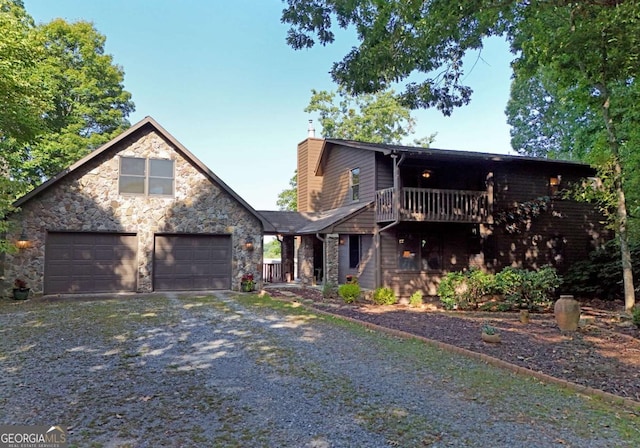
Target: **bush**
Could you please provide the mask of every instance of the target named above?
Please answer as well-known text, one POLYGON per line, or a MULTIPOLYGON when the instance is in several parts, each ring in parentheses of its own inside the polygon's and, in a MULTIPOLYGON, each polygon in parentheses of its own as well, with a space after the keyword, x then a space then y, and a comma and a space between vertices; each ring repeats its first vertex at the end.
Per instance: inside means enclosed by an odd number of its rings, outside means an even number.
POLYGON ((325 283, 323 287, 322 294, 324 299, 334 299, 338 297, 338 287, 334 283, 328 282, 326 283, 325 283))
POLYGON ((557 274, 555 268, 549 266, 545 266, 537 271, 525 270, 526 269, 508 267, 504 269, 496 275, 496 286, 499 291, 504 294, 507 300, 518 308, 531 310, 539 306, 548 305, 552 300, 555 290, 561 283, 561 279, 557 274))
POLYGON ((639 329, 640 327, 640 306, 635 306, 632 311, 632 321, 639 329))
POLYGON ((343 299, 345 303, 352 303, 356 301, 360 297, 361 291, 359 284, 355 283, 348 283, 339 286, 338 291, 339 296, 343 299))
MULTIPOLYGON (((589 255, 589 259, 574 263, 563 276, 563 281, 560 289, 568 294, 583 298, 596 298, 604 300, 612 300, 624 297, 620 249, 617 241, 613 240, 605 244, 602 248, 592 251, 589 255)), ((640 244, 632 244, 630 248, 631 252, 633 274, 634 278, 640 278, 640 244)))
POLYGON ((387 287, 380 287, 375 290, 372 298, 374 302, 378 305, 392 305, 396 303, 397 299, 392 289, 387 287))
POLYGON ((409 305, 412 307, 418 307, 422 305, 423 303, 423 292, 418 290, 413 293, 410 297, 409 301, 409 305))
POLYGON ((441 281, 438 287, 437 291, 440 301, 445 309, 466 309, 471 307, 477 309, 479 302, 484 295, 495 292, 495 280, 493 274, 487 273, 477 269, 473 269, 463 272, 452 272, 447 274, 441 281))

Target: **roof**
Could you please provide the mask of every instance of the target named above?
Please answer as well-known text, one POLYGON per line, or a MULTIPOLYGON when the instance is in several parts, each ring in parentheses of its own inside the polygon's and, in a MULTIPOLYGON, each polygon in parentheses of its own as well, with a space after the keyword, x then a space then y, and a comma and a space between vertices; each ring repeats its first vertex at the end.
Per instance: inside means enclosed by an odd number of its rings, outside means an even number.
POLYGON ((119 143, 131 136, 150 128, 159 134, 173 145, 178 152, 180 152, 185 159, 194 165, 212 181, 218 185, 244 207, 253 215, 262 222, 265 230, 271 230, 270 224, 264 220, 262 216, 255 210, 194 155, 151 117, 147 116, 113 139, 91 152, 86 156, 46 181, 33 190, 16 200, 14 206, 19 207, 43 192, 51 188, 59 182, 77 171, 87 163, 112 149, 119 143))
POLYGON ((509 163, 516 162, 554 164, 563 165, 582 166, 586 167, 590 166, 580 162, 532 157, 517 155, 510 155, 490 153, 440 149, 387 144, 370 143, 351 140, 335 139, 325 139, 321 151, 316 168, 316 175, 322 175, 324 158, 329 149, 333 145, 338 145, 363 150, 379 152, 385 155, 396 154, 419 158, 424 158, 434 160, 455 160, 484 161, 500 163, 509 163))
POLYGON ((283 234, 305 234, 326 233, 327 229, 330 233, 332 227, 350 218, 368 207, 372 206, 373 202, 359 203, 321 212, 270 211, 262 211, 258 212, 273 226, 274 233, 283 234))

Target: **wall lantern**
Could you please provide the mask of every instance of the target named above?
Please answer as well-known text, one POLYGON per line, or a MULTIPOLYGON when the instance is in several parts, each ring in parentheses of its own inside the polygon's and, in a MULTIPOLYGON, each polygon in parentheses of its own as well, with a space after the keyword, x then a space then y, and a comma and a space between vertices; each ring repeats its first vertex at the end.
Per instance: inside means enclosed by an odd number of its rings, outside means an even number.
POLYGON ((422 177, 426 179, 430 178, 432 176, 433 172, 433 171, 429 169, 425 169, 421 174, 422 177))
POLYGON ((31 242, 28 238, 24 230, 22 230, 22 232, 19 238, 16 243, 16 247, 19 249, 26 249, 31 247, 31 242))
POLYGON ((245 249, 248 251, 253 251, 254 249, 254 243, 253 239, 249 238, 248 238, 245 243, 245 249))

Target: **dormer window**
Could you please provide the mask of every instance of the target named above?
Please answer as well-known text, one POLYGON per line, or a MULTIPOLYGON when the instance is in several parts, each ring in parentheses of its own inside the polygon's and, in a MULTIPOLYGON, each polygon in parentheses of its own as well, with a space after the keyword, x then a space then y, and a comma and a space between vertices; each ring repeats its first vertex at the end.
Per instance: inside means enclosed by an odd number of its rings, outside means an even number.
POLYGON ((132 157, 120 157, 120 163, 119 186, 119 194, 126 194, 155 195, 164 196, 173 196, 174 192, 174 161, 167 159, 152 159, 132 157))
POLYGON ((359 201, 359 182, 360 168, 355 168, 350 171, 350 184, 351 200, 354 202, 359 201))

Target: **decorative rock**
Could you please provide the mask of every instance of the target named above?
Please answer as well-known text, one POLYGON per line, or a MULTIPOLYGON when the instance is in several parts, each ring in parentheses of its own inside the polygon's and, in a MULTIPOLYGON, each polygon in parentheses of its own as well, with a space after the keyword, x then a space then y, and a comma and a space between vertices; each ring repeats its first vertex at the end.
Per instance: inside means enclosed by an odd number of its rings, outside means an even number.
POLYGON ((579 302, 574 299, 572 295, 561 295, 559 299, 556 302, 554 308, 554 314, 557 323, 561 331, 577 331, 581 312, 579 302))

